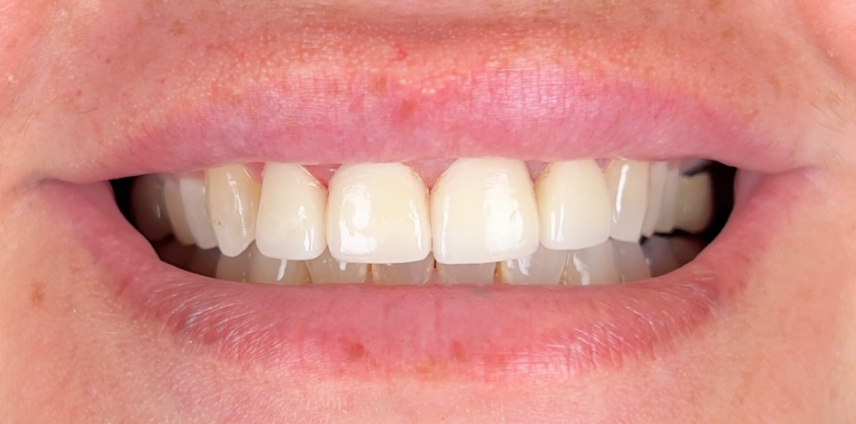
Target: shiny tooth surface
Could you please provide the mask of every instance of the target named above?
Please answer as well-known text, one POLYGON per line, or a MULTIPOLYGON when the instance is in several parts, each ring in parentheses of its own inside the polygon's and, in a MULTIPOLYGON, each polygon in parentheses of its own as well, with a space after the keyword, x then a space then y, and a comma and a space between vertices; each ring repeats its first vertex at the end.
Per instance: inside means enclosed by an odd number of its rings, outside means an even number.
POLYGON ((642 236, 649 237, 654 234, 656 225, 660 214, 668 171, 668 164, 665 162, 656 162, 651 164, 650 170, 649 187, 647 206, 642 226, 642 236))
POLYGON ((220 249, 224 256, 234 257, 245 251, 254 240, 256 232, 256 221, 260 191, 260 185, 250 174, 244 165, 238 164, 231 164, 207 170, 205 174, 209 213, 220 249))
POLYGON ((651 274, 647 262, 640 245, 636 243, 616 241, 613 244, 616 265, 621 282, 630 282, 643 280, 651 278, 651 274))
POLYGON ((710 223, 713 215, 713 202, 712 181, 709 173, 705 172, 694 175, 680 178, 677 199, 676 216, 675 227, 682 230, 692 233, 700 233, 704 231, 710 223))
POLYGON ((196 248, 191 245, 186 245, 181 243, 174 239, 168 241, 158 243, 155 249, 160 259, 163 261, 179 268, 185 268, 192 258, 196 248))
POLYGON ((306 265, 304 261, 273 258, 268 257, 262 254, 255 243, 248 248, 252 251, 250 258, 249 269, 247 277, 249 282, 270 284, 287 285, 293 285, 308 284, 310 281, 310 276, 306 265))
POLYGON ((431 277, 434 271, 435 263, 433 256, 429 254, 425 259, 416 262, 397 264, 372 264, 371 267, 373 282, 380 284, 419 284, 426 283, 431 277))
POLYGON ((216 273, 217 267, 221 254, 219 250, 215 248, 205 250, 201 249, 196 249, 193 254, 191 259, 187 265, 187 270, 191 272, 213 278, 216 278, 216 273))
POLYGON ((443 264, 438 262, 436 265, 436 271, 440 282, 446 284, 492 284, 495 278, 497 263, 473 264, 443 264))
POLYGON ((408 166, 398 163, 362 164, 344 165, 337 170, 329 184, 326 231, 329 250, 332 256, 342 261, 366 263, 407 263, 425 259, 431 251, 431 231, 428 211, 428 190, 419 177, 408 166))
POLYGON ((562 277, 562 284, 571 285, 592 285, 613 284, 621 282, 616 263, 615 258, 612 239, 607 241, 599 245, 584 249, 569 252, 568 260, 565 267, 562 277))
POLYGON ((669 240, 658 236, 654 236, 646 240, 642 248, 652 276, 656 277, 670 273, 681 266, 681 265, 673 251, 672 246, 669 240))
POLYGON ((611 223, 610 217, 611 207, 609 192, 602 170, 593 159, 551 163, 536 181, 536 194, 539 217, 541 244, 549 249, 562 250, 571 250, 589 247, 605 242, 609 236, 611 223))
POLYGON ((184 207, 185 219, 189 229, 197 246, 202 249, 209 249, 217 246, 217 241, 210 218, 208 211, 204 182, 199 179, 187 177, 180 177, 178 180, 182 203, 184 207))
POLYGON ((501 262, 498 266, 498 273, 501 282, 509 284, 537 284, 556 285, 560 283, 568 256, 568 252, 561 250, 550 250, 541 245, 538 250, 532 255, 522 258, 514 259, 501 262))
POLYGON ((327 200, 327 189, 304 168, 298 165, 275 163, 265 164, 256 228, 256 243, 260 251, 267 257, 294 260, 305 260, 317 258, 327 247, 324 225, 327 200))
POLYGON ((638 242, 641 232, 647 205, 650 165, 649 163, 629 160, 612 160, 608 166, 605 174, 610 193, 610 197, 612 201, 610 237, 618 241, 638 242))
POLYGON ((538 216, 533 185, 524 161, 504 159, 458 159, 438 179, 431 194, 431 226, 433 233, 433 253, 437 262, 445 264, 473 264, 495 262, 531 255, 537 250, 539 242, 538 216))
POLYGON ((181 194, 179 183, 174 178, 168 177, 164 180, 164 198, 168 216, 172 227, 172 231, 176 240, 185 245, 193 245, 195 241, 186 218, 186 213, 181 194))
POLYGON ((348 263, 343 261, 339 261, 332 257, 328 249, 323 252, 319 257, 305 262, 313 283, 317 284, 336 283, 363 283, 368 275, 369 265, 361 263, 348 263))
POLYGON ((147 174, 136 179, 132 188, 131 197, 132 211, 135 223, 141 234, 151 241, 161 240, 171 233, 171 224, 167 212, 164 195, 164 182, 162 176, 155 174, 147 174))
POLYGON ((656 233, 670 233, 674 229, 677 212, 677 200, 680 181, 680 170, 676 164, 670 163, 667 167, 666 178, 664 186, 660 211, 655 227, 656 233))
POLYGON ((249 282, 249 274, 251 261, 255 250, 248 248, 238 255, 233 257, 225 255, 221 255, 218 262, 216 270, 216 278, 218 279, 239 282, 249 282))

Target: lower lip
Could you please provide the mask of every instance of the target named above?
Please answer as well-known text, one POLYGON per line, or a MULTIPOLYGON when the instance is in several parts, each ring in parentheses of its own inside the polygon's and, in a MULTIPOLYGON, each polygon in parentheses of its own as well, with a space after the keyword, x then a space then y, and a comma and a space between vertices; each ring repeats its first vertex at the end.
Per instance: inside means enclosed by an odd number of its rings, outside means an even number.
POLYGON ((692 263, 664 277, 633 284, 593 287, 507 286, 388 286, 366 285, 271 286, 231 283, 191 274, 160 262, 146 240, 119 214, 106 182, 82 186, 47 181, 40 189, 50 208, 57 212, 56 225, 67 227, 80 246, 97 258, 105 289, 130 306, 133 318, 166 329, 185 349, 235 362, 368 378, 379 375, 401 374, 426 378, 477 380, 565 379, 608 367, 618 367, 630 354, 638 360, 678 345, 678 339, 691 336, 713 320, 720 319, 748 285, 750 271, 769 244, 772 235, 786 227, 786 219, 807 181, 802 173, 792 172, 765 178, 745 204, 738 205, 726 229, 692 263))

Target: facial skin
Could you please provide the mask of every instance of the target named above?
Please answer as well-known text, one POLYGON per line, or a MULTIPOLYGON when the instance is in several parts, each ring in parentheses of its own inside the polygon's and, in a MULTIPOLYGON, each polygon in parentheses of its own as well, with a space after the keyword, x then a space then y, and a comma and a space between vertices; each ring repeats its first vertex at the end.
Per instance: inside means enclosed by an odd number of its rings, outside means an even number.
POLYGON ((0 412, 13 422, 709 422, 856 423, 856 188, 856 9, 847 1, 574 2, 340 1, 262 2, 68 2, 0 0, 0 223, 0 412), (741 293, 717 309, 705 324, 647 355, 566 378, 526 378, 473 381, 446 374, 368 373, 363 375, 315 373, 286 366, 228 360, 177 343, 166 327, 133 308, 104 282, 103 263, 82 246, 66 213, 51 207, 46 180, 89 182, 134 138, 155 124, 215 99, 227 102, 264 81, 295 81, 323 70, 342 79, 372 71, 390 81, 387 95, 420 101, 471 71, 498 64, 540 70, 562 65, 589 77, 640 83, 657 90, 670 90, 736 117, 737 124, 763 134, 790 154, 795 182, 785 229, 771 233, 763 247, 733 256, 750 264, 741 293))

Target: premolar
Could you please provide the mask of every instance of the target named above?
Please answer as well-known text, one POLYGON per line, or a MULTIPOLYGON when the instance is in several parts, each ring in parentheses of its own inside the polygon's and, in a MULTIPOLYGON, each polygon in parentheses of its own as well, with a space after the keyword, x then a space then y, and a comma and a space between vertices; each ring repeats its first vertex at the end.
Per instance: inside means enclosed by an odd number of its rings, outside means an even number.
POLYGON ((220 249, 224 256, 235 257, 245 251, 254 240, 256 233, 256 220, 261 186, 250 174, 244 165, 227 165, 207 170, 205 174, 209 213, 220 249))
POLYGON ((606 179, 610 192, 612 203, 612 221, 610 237, 619 241, 638 242, 640 237, 647 207, 650 163, 627 160, 613 160, 609 165, 606 172, 606 179))
POLYGON ((178 180, 186 221, 189 229, 197 246, 203 249, 209 249, 217 246, 217 240, 208 211, 206 197, 206 189, 203 181, 199 179, 188 177, 182 177, 178 180))

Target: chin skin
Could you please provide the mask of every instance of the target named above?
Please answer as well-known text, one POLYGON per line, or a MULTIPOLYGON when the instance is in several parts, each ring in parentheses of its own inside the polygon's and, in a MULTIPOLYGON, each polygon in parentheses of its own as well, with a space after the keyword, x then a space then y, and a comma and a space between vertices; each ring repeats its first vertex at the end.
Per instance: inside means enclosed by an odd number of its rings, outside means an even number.
MULTIPOLYGON (((182 41, 168 42, 153 27, 192 32, 193 26, 167 24, 188 13, 211 38, 226 40, 250 24, 225 13, 231 7, 237 17, 267 16, 264 11, 222 3, 206 14, 139 2, 114 12, 112 24, 99 25, 87 3, 60 3, 74 13, 62 14, 55 2, 0 1, 0 42, 0 234, 5 246, 0 252, 0 413, 14 422, 705 422, 856 423, 856 182, 856 52, 846 27, 856 19, 854 7, 834 2, 783 5, 755 2, 736 12, 735 3, 710 2, 705 32, 696 33, 676 18, 696 11, 682 2, 613 10, 596 3, 580 3, 576 12, 613 18, 602 32, 576 25, 581 34, 598 34, 589 46, 570 29, 559 50, 586 57, 581 66, 589 73, 631 74, 653 84, 673 84, 705 98, 714 106, 733 109, 772 134, 792 132, 800 137, 776 137, 784 142, 804 143, 812 164, 809 193, 792 193, 796 203, 785 231, 773 235, 748 272, 748 289, 700 327, 676 339, 675 344, 630 357, 618 367, 606 367, 572 378, 516 380, 512 385, 500 377, 474 382, 441 375, 323 376, 286 367, 218 360, 176 343, 165 328, 145 320, 105 288, 97 257, 88 254, 65 225, 51 225, 57 214, 43 196, 42 177, 63 166, 61 156, 79 164, 101 146, 76 140, 96 140, 116 130, 104 124, 104 115, 115 112, 132 121, 166 116, 171 110, 146 110, 148 97, 176 93, 172 108, 187 107, 237 59, 235 51, 221 52, 199 65, 198 78, 164 78, 160 85, 133 84, 135 76, 149 81, 169 67, 194 67, 195 61, 182 62, 182 41), (127 33, 120 23, 145 23, 139 37, 127 45, 163 47, 165 65, 144 66, 154 53, 111 42, 110 33, 127 33), (68 95, 69 79, 62 69, 79 69, 84 76, 82 96, 68 95), (665 30, 642 31, 635 26, 640 16, 661 17, 665 30), (117 68, 85 59, 101 50, 116 54, 117 68), (626 27, 635 35, 647 35, 631 50, 619 31, 626 27), (764 40, 734 46, 751 30, 764 40), (88 105, 116 105, 108 113, 88 105), (57 51, 70 47, 81 50, 60 56, 57 51), (798 122, 780 122, 785 111, 798 122), (714 29, 720 40, 703 41, 714 29), (727 70, 714 65, 730 60, 727 70), (45 59, 56 55, 66 62, 45 59)), ((512 1, 494 8, 478 2, 465 9, 453 2, 399 9, 400 2, 340 2, 326 10, 331 32, 354 31, 336 27, 335 19, 377 19, 379 28, 388 25, 373 8, 384 8, 390 16, 420 14, 441 23, 459 16, 516 16, 512 1)), ((299 49, 261 41, 245 57, 247 65, 266 69, 301 59, 299 49)), ((415 57, 435 58, 424 45, 411 51, 415 57)), ((294 15, 282 11, 269 19, 295 20, 294 15)), ((330 35, 331 50, 341 41, 330 35)), ((525 31, 542 31, 535 23, 525 31)), ((398 71, 412 72, 419 63, 398 71)))

